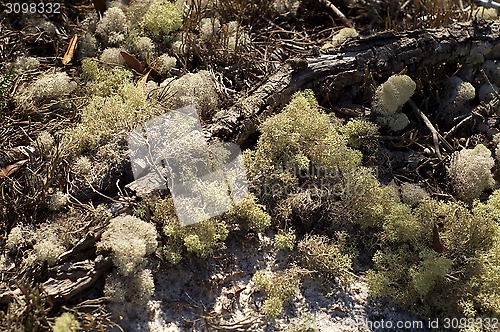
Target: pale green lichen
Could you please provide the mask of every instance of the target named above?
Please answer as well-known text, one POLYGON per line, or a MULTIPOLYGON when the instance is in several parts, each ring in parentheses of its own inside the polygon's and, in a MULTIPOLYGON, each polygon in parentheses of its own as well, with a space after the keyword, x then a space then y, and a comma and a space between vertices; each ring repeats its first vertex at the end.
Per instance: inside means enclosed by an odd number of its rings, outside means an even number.
POLYGON ((86 86, 84 88, 86 93, 93 96, 94 95, 106 97, 115 94, 120 93, 124 87, 130 84, 133 76, 132 72, 123 68, 117 67, 109 68, 101 65, 94 59, 84 59, 82 62, 82 73, 81 77, 86 86))
POLYGON ((51 195, 48 202, 48 206, 49 210, 54 211, 58 211, 60 210, 67 204, 68 200, 68 195, 58 190, 51 195))
POLYGON ((257 271, 251 279, 257 288, 266 292, 268 296, 264 302, 263 312, 269 317, 276 317, 282 314, 284 302, 292 298, 299 289, 301 279, 305 272, 305 271, 296 266, 292 266, 283 271, 272 272, 263 270, 257 271))
POLYGON ((111 251, 113 261, 121 275, 126 276, 134 274, 142 265, 145 261, 145 257, 153 253, 156 249, 158 244, 157 239, 157 234, 155 226, 132 216, 120 216, 112 219, 102 236, 97 246, 99 250, 107 250, 111 251))
POLYGON ((115 7, 110 7, 104 14, 102 18, 97 25, 96 29, 96 33, 107 45, 112 46, 122 45, 125 40, 130 27, 129 23, 126 16, 121 8, 115 7))
POLYGON ((492 187, 495 182, 491 170, 494 165, 494 161, 490 151, 484 145, 480 144, 473 149, 465 149, 453 153, 448 172, 449 177, 452 185, 459 198, 467 202, 472 202, 472 200, 478 198, 484 190, 492 187))
POLYGON ((166 79, 159 87, 168 87, 168 91, 174 97, 169 100, 168 104, 170 108, 175 109, 194 104, 202 119, 210 118, 216 111, 220 103, 220 100, 217 89, 217 83, 213 75, 209 71, 203 70, 196 73, 189 73, 177 79, 166 79))
POLYGON ((214 38, 221 27, 221 24, 218 18, 202 18, 198 24, 199 29, 200 33, 200 37, 206 42, 207 42, 211 41, 213 37, 214 38))
POLYGON ((83 90, 92 96, 87 105, 81 109, 80 122, 74 127, 67 130, 63 140, 64 146, 69 154, 76 156, 89 152, 95 152, 99 147, 111 142, 115 142, 126 134, 137 125, 161 113, 162 109, 151 104, 147 99, 144 89, 136 85, 131 81, 132 73, 122 68, 115 67, 111 69, 99 66, 95 60, 85 59, 82 63, 82 77, 85 83, 83 90))
POLYGON ((457 76, 451 76, 446 82, 443 91, 443 95, 440 106, 440 110, 447 123, 452 123, 454 117, 467 113, 470 108, 468 102, 475 98, 475 89, 471 83, 463 81, 462 79, 457 76))
POLYGON ((6 243, 6 247, 10 250, 17 250, 27 245, 34 237, 34 231, 26 226, 18 225, 11 229, 10 233, 8 235, 6 243))
POLYGON ((293 250, 295 246, 296 240, 296 235, 295 231, 291 229, 287 231, 280 229, 276 235, 274 237, 274 242, 277 248, 282 250, 285 249, 293 250))
POLYGON ((361 119, 351 119, 343 126, 339 130, 343 135, 347 137, 349 147, 359 148, 360 144, 360 138, 367 136, 377 135, 379 127, 374 123, 367 120, 361 119))
POLYGON ((340 241, 335 243, 325 236, 317 235, 308 236, 308 235, 298 243, 297 248, 300 260, 302 265, 307 268, 313 270, 335 277, 342 281, 347 283, 350 277, 349 273, 352 268, 352 264, 351 257, 345 253, 345 244, 340 241))
POLYGON ((401 193, 401 198, 402 202, 407 204, 411 206, 415 206, 419 204, 425 198, 429 197, 429 194, 423 188, 416 184, 410 183, 402 183, 400 187, 401 193))
POLYGON ((81 156, 77 158, 73 164, 72 169, 76 174, 80 175, 85 176, 90 174, 92 170, 92 164, 89 158, 84 156, 81 156))
POLYGON ((372 107, 378 113, 385 116, 394 115, 409 99, 413 94, 416 88, 416 84, 408 75, 393 75, 384 83, 378 87, 373 98, 372 107))
POLYGON ((377 118, 377 122, 381 125, 389 128, 394 131, 399 131, 404 129, 410 123, 409 119, 406 114, 405 114, 401 112, 397 112, 397 113, 385 116, 379 117, 377 118))
POLYGON ((204 257, 213 255, 216 251, 226 249, 225 241, 229 233, 227 224, 224 219, 214 218, 210 219, 191 225, 182 227, 176 215, 172 198, 166 199, 159 199, 149 207, 152 211, 154 220, 163 226, 162 229, 166 239, 163 249, 164 256, 170 263, 175 264, 179 263, 185 251, 196 254, 197 256, 204 257))
POLYGON ((170 37, 172 33, 179 29, 182 25, 182 20, 181 13, 176 5, 167 0, 155 0, 148 9, 144 15, 140 24, 140 25, 144 30, 146 34, 157 41, 166 40, 170 37))
POLYGON ((158 63, 156 69, 160 75, 165 75, 169 73, 175 66, 178 60, 174 57, 172 57, 167 54, 162 54, 158 59, 158 63))
POLYGON ((103 52, 100 57, 100 60, 107 63, 117 65, 124 65, 125 61, 121 53, 124 49, 116 48, 106 48, 103 52))
POLYGON ((454 261, 444 257, 440 257, 438 253, 430 250, 426 250, 421 253, 422 262, 417 266, 415 266, 410 269, 409 273, 412 279, 413 285, 420 296, 424 297, 430 293, 435 288, 438 283, 443 281, 444 278, 451 268, 454 261))
POLYGON ((155 51, 155 47, 154 43, 151 38, 138 35, 135 35, 129 42, 129 46, 130 44, 129 50, 137 55, 140 60, 147 61, 149 58, 150 63, 155 63, 152 59, 156 56, 155 51))
POLYGON ((258 231, 263 231, 268 228, 271 224, 271 218, 267 212, 266 213, 264 205, 257 204, 256 199, 253 195, 249 195, 230 212, 230 215, 237 219, 239 223, 240 223, 246 226, 250 229, 258 231))
POLYGON ((35 145, 37 148, 41 153, 41 155, 45 156, 45 157, 49 155, 53 147, 54 147, 55 141, 54 137, 48 132, 46 131, 42 131, 38 136, 35 142, 35 145))
POLYGON ((155 286, 152 271, 148 269, 143 269, 127 277, 117 273, 110 274, 106 279, 104 290, 104 295, 109 298, 113 302, 131 302, 135 304, 143 305, 154 295, 155 286))
POLYGON ((16 59, 16 60, 13 65, 13 68, 24 71, 37 69, 40 65, 38 58, 29 56, 21 56, 16 59))
POLYGON ((275 115, 262 124, 261 129, 262 134, 255 155, 255 161, 261 164, 261 168, 273 165, 280 167, 299 169, 305 156, 317 167, 326 170, 332 170, 341 169, 346 171, 359 165, 361 161, 361 152, 348 148, 346 138, 339 134, 335 128, 336 124, 331 122, 329 116, 320 111, 318 104, 311 90, 307 90, 295 94, 289 104, 283 109, 282 113, 275 115))
POLYGON ((345 42, 349 39, 353 38, 358 36, 358 32, 353 28, 347 28, 347 27, 341 29, 333 35, 331 41, 322 46, 322 49, 337 49, 345 42))
POLYGON ((388 211, 384 217, 383 227, 384 231, 383 238, 386 242, 395 243, 399 243, 403 242, 410 243, 417 243, 421 238, 422 233, 426 230, 422 229, 425 227, 412 212, 412 209, 408 205, 401 203, 395 203, 390 206, 389 207, 388 211))
POLYGON ((52 328, 53 332, 75 332, 80 330, 81 329, 81 325, 74 315, 70 313, 66 312, 65 312, 55 319, 55 323, 53 327, 52 328))
POLYGON ((43 75, 39 78, 27 88, 29 97, 36 102, 48 101, 54 99, 58 99, 68 95, 76 89, 77 85, 66 73, 58 72, 59 73, 47 74, 43 75))
POLYGON ((35 260, 41 263, 45 261, 47 262, 49 266, 53 266, 57 261, 60 255, 65 252, 66 249, 57 235, 47 232, 42 233, 37 236, 37 242, 33 247, 35 255, 35 260))

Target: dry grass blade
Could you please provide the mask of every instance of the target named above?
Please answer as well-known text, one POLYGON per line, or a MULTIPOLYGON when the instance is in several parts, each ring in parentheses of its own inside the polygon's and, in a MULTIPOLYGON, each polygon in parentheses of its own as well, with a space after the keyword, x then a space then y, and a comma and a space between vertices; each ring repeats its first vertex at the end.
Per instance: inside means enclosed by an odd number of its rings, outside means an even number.
POLYGON ((146 70, 146 68, 131 54, 127 52, 121 51, 120 53, 124 59, 126 63, 129 67, 133 69, 139 73, 144 74, 146 70))
POLYGON ((4 167, 0 169, 0 178, 4 178, 9 176, 13 174, 19 170, 28 160, 29 159, 24 159, 26 160, 21 160, 9 165, 5 166, 4 167))
POLYGON ((148 72, 139 79, 136 86, 142 90, 140 91, 144 91, 149 75, 151 71, 150 69, 148 72))
POLYGON ((67 65, 70 61, 71 62, 74 56, 78 43, 78 36, 75 34, 71 39, 66 52, 64 55, 62 62, 63 65, 67 65))

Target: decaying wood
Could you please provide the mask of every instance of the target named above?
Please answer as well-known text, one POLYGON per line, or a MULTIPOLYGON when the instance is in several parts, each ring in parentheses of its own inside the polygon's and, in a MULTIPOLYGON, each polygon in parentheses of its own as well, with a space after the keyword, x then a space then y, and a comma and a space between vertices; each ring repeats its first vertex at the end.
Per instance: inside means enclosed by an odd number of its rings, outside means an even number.
MULTIPOLYGON (((47 296, 54 300, 66 301, 72 298, 93 286, 98 280, 112 268, 113 264, 110 257, 98 256, 94 261, 89 260, 73 263, 68 263, 52 268, 48 271, 49 278, 45 282, 40 285, 47 296)), ((0 293, 0 303, 7 303, 14 297, 22 296, 22 290, 18 288, 12 290, 5 290, 0 293)))
POLYGON ((50 277, 47 281, 42 284, 44 290, 47 295, 55 300, 61 300, 66 301, 81 293, 85 290, 92 286, 106 273, 111 269, 113 265, 111 259, 108 257, 98 256, 95 261, 88 260, 71 264, 59 266, 53 270, 54 277, 50 277))
POLYGON ((466 64, 466 60, 471 53, 481 57, 494 59, 500 57, 500 21, 478 21, 465 23, 457 23, 446 28, 418 30, 402 33, 385 32, 364 38, 360 37, 349 42, 336 53, 306 59, 308 65, 303 68, 294 68, 288 62, 252 93, 227 111, 222 118, 215 119, 208 129, 209 135, 242 144, 255 132, 259 124, 277 108, 288 102, 292 94, 298 90, 310 87, 335 99, 345 92, 351 86, 363 84, 367 73, 377 79, 383 80, 394 74, 405 70, 410 74, 426 68, 446 63, 459 63, 466 64))
MULTIPOLYGON (((112 268, 112 262, 110 258, 99 255, 94 260, 84 259, 95 254, 94 244, 101 238, 102 230, 95 233, 90 232, 70 250, 62 254, 57 261, 57 265, 48 269, 44 274, 44 281, 41 286, 45 294, 53 300, 68 300, 76 296, 95 284, 98 280, 112 268), (69 262, 70 258, 76 260, 75 262, 69 262)), ((11 290, 6 285, 2 285, 8 288, 3 289, 0 285, 0 303, 4 303, 9 302, 12 297, 22 296, 22 291, 18 288, 11 290)))
MULTIPOLYGON (((94 252, 90 250, 100 238, 102 234, 102 229, 96 233, 90 232, 71 249, 63 253, 58 259, 58 263, 63 263, 70 259, 70 258, 75 257, 81 253, 86 251, 92 253, 94 252)), ((81 254, 80 257, 81 260, 81 254)))

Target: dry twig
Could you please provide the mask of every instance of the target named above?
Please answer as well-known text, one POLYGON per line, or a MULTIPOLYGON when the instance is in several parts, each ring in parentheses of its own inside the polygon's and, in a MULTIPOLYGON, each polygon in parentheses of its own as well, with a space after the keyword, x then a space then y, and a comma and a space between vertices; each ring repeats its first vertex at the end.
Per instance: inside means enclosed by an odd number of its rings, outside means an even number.
POLYGON ((424 123, 431 132, 433 139, 434 146, 436 154, 440 160, 442 157, 439 147, 439 142, 442 142, 446 151, 453 152, 454 150, 453 148, 437 130, 430 121, 427 117, 418 107, 411 99, 408 102, 409 105, 424 123))
POLYGON ((326 6, 331 10, 333 11, 335 15, 339 18, 342 23, 349 27, 353 27, 353 26, 349 19, 332 3, 328 0, 320 0, 320 2, 326 6))

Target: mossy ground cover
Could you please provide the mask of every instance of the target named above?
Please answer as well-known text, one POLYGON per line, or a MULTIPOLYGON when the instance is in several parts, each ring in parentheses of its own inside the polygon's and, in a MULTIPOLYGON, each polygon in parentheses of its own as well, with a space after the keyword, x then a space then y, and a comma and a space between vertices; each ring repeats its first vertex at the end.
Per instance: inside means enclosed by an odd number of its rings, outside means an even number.
MULTIPOLYGON (((477 321, 500 319, 500 152, 499 108, 500 64, 474 49, 464 64, 445 64, 411 73, 397 72, 386 78, 367 76, 365 85, 347 88, 342 100, 331 100, 325 92, 308 89, 298 92, 259 123, 257 133, 245 142, 243 154, 249 190, 247 197, 224 213, 190 226, 180 226, 171 192, 163 188, 142 195, 126 186, 134 181, 127 146, 127 136, 135 127, 183 106, 194 104, 204 127, 224 119, 225 111, 253 92, 269 75, 295 58, 317 57, 318 52, 334 52, 348 39, 393 29, 397 31, 441 27, 456 20, 496 19, 496 13, 465 1, 400 2, 396 1, 340 1, 338 6, 356 30, 341 30, 346 21, 322 1, 200 1, 135 0, 106 3, 107 11, 98 15, 87 0, 61 5, 59 14, 8 13, 9 3, 0 1, 0 179, 0 329, 8 331, 68 331, 117 329, 128 303, 139 310, 168 317, 157 330, 173 326, 182 329, 209 330, 228 329, 310 331, 329 329, 314 319, 328 307, 329 324, 339 317, 377 321, 376 309, 341 314, 327 304, 332 294, 347 293, 359 286, 368 289, 363 300, 365 308, 388 305, 424 321, 454 317, 477 321), (58 280, 84 267, 90 262, 98 272, 89 287, 69 294, 53 294, 50 281, 58 280), (408 103, 418 105, 453 149, 439 147, 408 103), (313 288, 324 301, 321 308, 307 296, 313 288), (67 50, 72 53, 69 64, 61 64, 67 50), (77 34, 78 46, 72 50, 70 40, 77 34)), ((468 325, 463 331, 491 331, 495 328, 468 325)))

